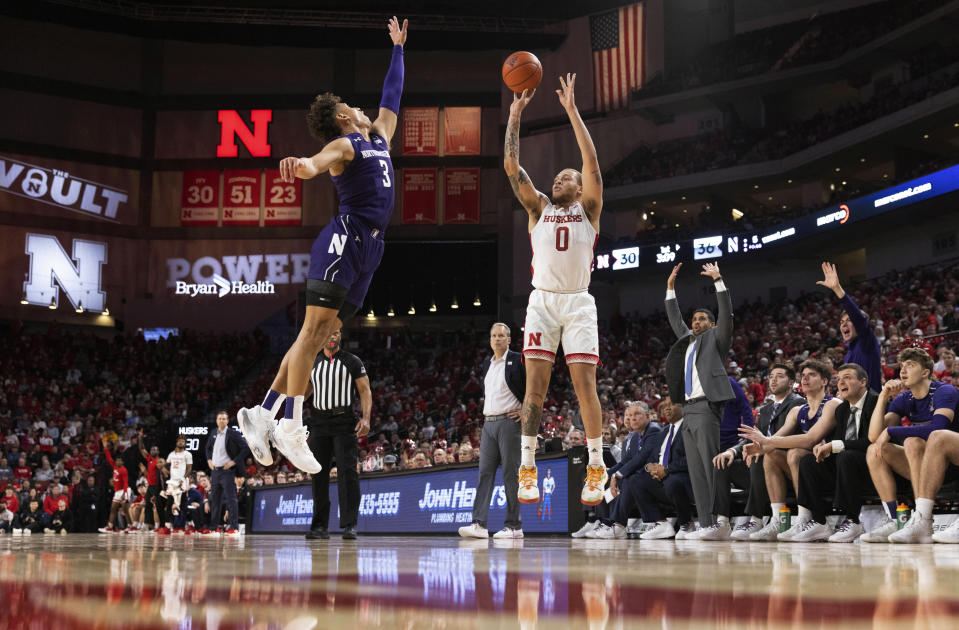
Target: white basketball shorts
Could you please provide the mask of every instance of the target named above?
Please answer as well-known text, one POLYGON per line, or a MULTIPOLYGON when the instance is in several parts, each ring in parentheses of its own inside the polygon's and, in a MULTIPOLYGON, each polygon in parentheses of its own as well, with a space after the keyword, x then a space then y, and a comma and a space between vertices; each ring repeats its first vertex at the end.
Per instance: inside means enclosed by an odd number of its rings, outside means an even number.
POLYGON ((118 503, 130 502, 132 494, 131 489, 127 488, 126 490, 115 491, 113 497, 112 501, 118 503))
POLYGON ((561 343, 568 363, 599 363, 598 346, 598 327, 597 314, 594 297, 586 291, 575 293, 556 293, 534 289, 530 295, 523 335, 523 355, 530 358, 554 361, 557 349, 561 343))

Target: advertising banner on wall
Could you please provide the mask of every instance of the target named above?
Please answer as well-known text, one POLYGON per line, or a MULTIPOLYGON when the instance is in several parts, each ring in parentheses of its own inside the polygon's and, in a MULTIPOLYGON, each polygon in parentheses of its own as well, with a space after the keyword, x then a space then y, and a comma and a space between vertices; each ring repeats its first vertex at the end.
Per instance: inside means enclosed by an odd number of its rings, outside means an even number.
POLYGON ((444 109, 444 155, 479 155, 481 151, 481 107, 448 107, 444 109))
POLYGON ((302 219, 302 179, 297 179, 292 183, 284 182, 280 176, 280 170, 267 170, 265 174, 266 187, 265 202, 265 214, 264 225, 269 226, 294 225, 301 225, 302 219))
POLYGON ((437 168, 403 168, 402 173, 403 188, 402 207, 402 223, 407 224, 435 224, 437 220, 437 168))
POLYGON ((224 188, 222 225, 258 226, 260 221, 261 193, 261 178, 262 174, 260 170, 225 170, 224 175, 224 188))
POLYGON ((402 155, 413 155, 434 156, 438 154, 438 142, 439 138, 438 129, 439 107, 416 107, 414 108, 402 108, 401 116, 402 132, 402 155))
POLYGON ((220 172, 215 170, 203 170, 201 171, 187 171, 183 173, 183 181, 181 203, 181 226, 217 226, 218 216, 220 184, 220 172))
POLYGON ((446 168, 445 173, 445 200, 444 223, 449 224, 478 224, 480 212, 479 187, 480 168, 446 168))

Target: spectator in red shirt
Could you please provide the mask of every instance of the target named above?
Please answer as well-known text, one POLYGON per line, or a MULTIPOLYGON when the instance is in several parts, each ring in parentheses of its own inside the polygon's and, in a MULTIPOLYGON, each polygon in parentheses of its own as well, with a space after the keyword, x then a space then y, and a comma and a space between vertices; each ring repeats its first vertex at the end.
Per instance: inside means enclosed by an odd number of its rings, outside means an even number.
POLYGON ((31 469, 27 465, 26 457, 22 454, 18 460, 18 464, 14 469, 14 480, 27 480, 32 478, 33 474, 31 469))
POLYGON ((19 499, 12 486, 7 486, 2 500, 6 503, 9 510, 16 514, 19 510, 19 499))
POLYGON ((61 500, 69 501, 69 498, 61 490, 59 483, 54 483, 50 485, 49 490, 43 502, 43 508, 45 513, 51 515, 58 509, 58 505, 61 500))

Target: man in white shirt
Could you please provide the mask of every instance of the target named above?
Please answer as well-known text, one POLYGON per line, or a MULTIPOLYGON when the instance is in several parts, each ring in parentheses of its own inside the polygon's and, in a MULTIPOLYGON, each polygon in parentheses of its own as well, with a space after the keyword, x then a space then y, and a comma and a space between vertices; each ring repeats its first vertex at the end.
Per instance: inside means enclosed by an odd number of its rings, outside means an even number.
POLYGON ((507 507, 507 512, 503 529, 495 534, 493 538, 522 538, 518 496, 518 474, 521 455, 521 436, 519 420, 525 393, 526 375, 521 353, 509 350, 510 330, 506 324, 496 323, 490 329, 490 340, 493 356, 484 361, 484 414, 485 418, 479 450, 479 479, 473 509, 473 524, 459 528, 459 534, 464 537, 488 538, 487 521, 496 470, 502 464, 507 507))

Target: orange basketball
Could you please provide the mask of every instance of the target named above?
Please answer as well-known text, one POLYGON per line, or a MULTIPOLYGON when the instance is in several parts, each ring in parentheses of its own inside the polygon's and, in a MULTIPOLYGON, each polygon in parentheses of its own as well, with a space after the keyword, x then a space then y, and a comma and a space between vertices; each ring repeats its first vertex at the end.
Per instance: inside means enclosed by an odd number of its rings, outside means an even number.
POLYGON ((521 93, 525 90, 532 90, 537 88, 542 78, 542 65, 536 56, 529 52, 519 51, 510 55, 504 63, 502 70, 502 77, 507 86, 515 93, 521 93))

